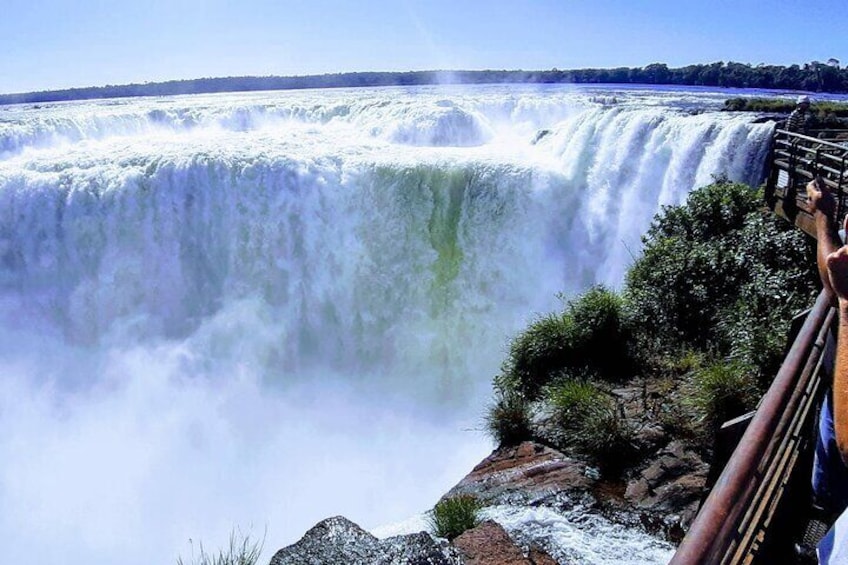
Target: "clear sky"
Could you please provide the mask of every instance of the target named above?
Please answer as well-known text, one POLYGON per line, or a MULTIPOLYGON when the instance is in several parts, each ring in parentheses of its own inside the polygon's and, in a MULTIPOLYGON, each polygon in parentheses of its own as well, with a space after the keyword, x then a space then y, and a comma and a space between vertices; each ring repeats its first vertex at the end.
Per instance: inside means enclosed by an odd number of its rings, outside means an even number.
POLYGON ((848 65, 848 2, 844 0, 681 0, 675 1, 641 0, 287 0, 0 0, 0 93, 213 76, 315 74, 347 71, 449 69, 533 69, 632 66, 663 62, 671 66, 731 60, 746 63, 790 64, 835 58, 848 65))

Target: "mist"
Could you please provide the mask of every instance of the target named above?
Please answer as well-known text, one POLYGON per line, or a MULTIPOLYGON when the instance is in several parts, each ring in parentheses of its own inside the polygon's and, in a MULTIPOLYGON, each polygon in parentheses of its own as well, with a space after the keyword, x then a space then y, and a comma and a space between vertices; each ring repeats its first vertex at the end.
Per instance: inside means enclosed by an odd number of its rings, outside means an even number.
POLYGON ((661 205, 680 203, 689 191, 718 173, 755 185, 766 151, 770 126, 727 114, 689 112, 694 104, 714 108, 719 95, 615 91, 616 105, 593 101, 604 92, 491 86, 470 88, 376 89, 224 95, 63 104, 43 108, 11 107, 0 126, 0 509, 0 562, 161 564, 225 545, 234 529, 265 541, 265 559, 325 517, 341 514, 370 529, 424 513, 494 447, 481 428, 492 381, 506 355, 509 339, 529 321, 594 283, 620 288, 629 259, 640 250, 639 238, 661 205))

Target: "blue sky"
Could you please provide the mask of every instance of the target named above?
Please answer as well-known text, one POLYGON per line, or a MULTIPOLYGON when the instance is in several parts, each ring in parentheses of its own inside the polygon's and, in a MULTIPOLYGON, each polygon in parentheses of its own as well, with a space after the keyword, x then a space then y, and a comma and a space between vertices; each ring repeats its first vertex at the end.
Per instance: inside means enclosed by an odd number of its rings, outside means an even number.
POLYGON ((371 70, 523 68, 527 69, 638 66, 660 61, 672 66, 730 60, 748 63, 791 64, 834 57, 848 65, 848 10, 845 0, 767 1, 549 0, 502 1, 496 0, 160 0, 0 0, 0 93, 213 76, 306 74, 371 70))

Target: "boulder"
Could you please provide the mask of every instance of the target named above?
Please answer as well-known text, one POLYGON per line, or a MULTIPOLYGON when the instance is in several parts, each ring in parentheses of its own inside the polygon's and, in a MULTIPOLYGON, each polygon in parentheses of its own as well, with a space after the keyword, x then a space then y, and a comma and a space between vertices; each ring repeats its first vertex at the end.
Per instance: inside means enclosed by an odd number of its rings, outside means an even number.
POLYGON ((423 532, 380 540, 351 521, 340 516, 323 520, 312 528, 296 543, 280 550, 271 558, 270 565, 323 565, 327 564, 350 565, 462 565, 462 560, 457 550, 449 546, 445 540, 438 540, 423 532))
POLYGON ((708 466, 694 451, 688 450, 682 442, 673 441, 650 458, 647 466, 640 471, 638 475, 629 481, 624 498, 640 513, 642 522, 648 530, 660 532, 670 541, 678 541, 693 520, 704 492, 708 470, 708 466))
POLYGON ((555 560, 543 550, 535 546, 531 548, 527 557, 499 524, 492 521, 485 521, 476 527, 463 533, 453 541, 453 545, 457 548, 464 559, 465 565, 557 565, 555 560))

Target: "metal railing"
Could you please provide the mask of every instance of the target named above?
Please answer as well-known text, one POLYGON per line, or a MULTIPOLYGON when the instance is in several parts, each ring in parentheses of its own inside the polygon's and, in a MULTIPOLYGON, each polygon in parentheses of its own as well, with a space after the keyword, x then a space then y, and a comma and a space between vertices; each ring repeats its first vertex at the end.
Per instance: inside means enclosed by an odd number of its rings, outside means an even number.
MULTIPOLYGON (((820 372, 822 355, 834 317, 830 295, 823 290, 808 315, 773 383, 763 398, 746 431, 671 561, 671 565, 765 563, 776 562, 774 552, 769 553, 769 543, 781 533, 775 529, 782 515, 792 510, 787 495, 803 449, 809 449, 810 429, 816 412, 815 407, 823 385, 820 372)), ((809 476, 801 478, 809 484, 809 476)))
POLYGON ((771 210, 793 222, 810 235, 814 235, 813 221, 806 207, 805 184, 818 176, 836 197, 837 206, 832 220, 842 219, 848 211, 848 130, 823 130, 806 134, 776 129, 769 162, 770 172, 766 188, 766 200, 771 210))

